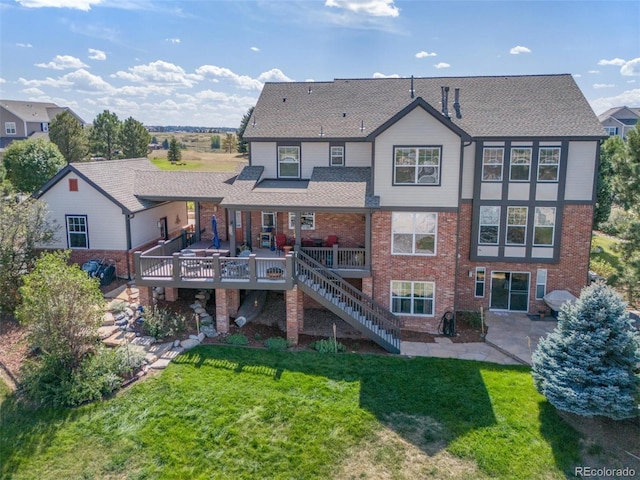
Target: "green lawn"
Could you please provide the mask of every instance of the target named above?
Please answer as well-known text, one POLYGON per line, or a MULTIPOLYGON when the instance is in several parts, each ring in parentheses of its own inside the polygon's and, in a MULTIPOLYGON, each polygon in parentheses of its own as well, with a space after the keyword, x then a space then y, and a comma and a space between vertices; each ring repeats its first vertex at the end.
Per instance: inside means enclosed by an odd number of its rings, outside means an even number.
POLYGON ((182 165, 172 165, 167 159, 167 152, 163 150, 158 150, 150 152, 149 159, 162 170, 179 170, 202 171, 229 172, 234 172, 240 164, 247 163, 248 159, 236 153, 231 154, 221 153, 198 152, 187 150, 182 150, 182 165))
POLYGON ((605 261, 615 268, 616 268, 620 265, 619 254, 613 250, 613 246, 620 241, 615 238, 602 235, 593 235, 592 240, 592 252, 599 247, 603 248, 601 253, 592 253, 590 258, 597 258, 605 261))
POLYGON ((0 478, 27 479, 94 478, 107 479, 199 479, 222 478, 226 479, 427 478, 564 478, 580 460, 579 436, 534 389, 528 368, 457 360, 345 354, 335 356, 306 352, 281 352, 218 346, 197 348, 180 357, 161 374, 136 384, 111 400, 73 410, 29 409, 17 403, 3 386, 0 390, 0 478))

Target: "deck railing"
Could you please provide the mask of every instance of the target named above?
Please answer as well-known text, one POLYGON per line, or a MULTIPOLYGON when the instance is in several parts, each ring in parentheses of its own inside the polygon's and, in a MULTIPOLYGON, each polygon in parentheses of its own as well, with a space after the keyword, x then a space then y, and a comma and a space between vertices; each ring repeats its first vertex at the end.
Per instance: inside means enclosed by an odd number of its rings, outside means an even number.
POLYGON ((317 262, 328 268, 337 269, 347 269, 364 270, 368 268, 366 264, 365 248, 343 248, 336 244, 331 247, 301 247, 302 251, 317 262))

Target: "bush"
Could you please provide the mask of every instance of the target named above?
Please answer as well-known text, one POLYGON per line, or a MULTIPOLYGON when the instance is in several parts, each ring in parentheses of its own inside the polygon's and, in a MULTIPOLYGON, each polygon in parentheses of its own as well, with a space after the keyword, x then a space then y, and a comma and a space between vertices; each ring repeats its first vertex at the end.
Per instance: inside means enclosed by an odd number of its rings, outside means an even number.
POLYGON ((157 339, 174 336, 185 330, 186 326, 186 317, 182 314, 170 311, 161 307, 157 307, 153 309, 146 309, 144 317, 144 329, 147 334, 157 339))
POLYGON ((241 334, 233 334, 228 336, 225 340, 228 344, 236 346, 244 346, 248 344, 248 339, 245 335, 241 334))
POLYGON ((456 314, 456 319, 458 323, 463 324, 476 329, 480 329, 482 325, 481 315, 479 311, 458 311, 456 314))
POLYGON ((320 353, 341 353, 346 352, 346 346, 332 338, 327 339, 323 339, 316 341, 311 344, 311 348, 312 348, 320 353))
POLYGON ((609 283, 614 284, 617 277, 617 272, 616 268, 606 261, 598 258, 594 258, 590 260, 589 268, 593 271, 600 276, 606 278, 609 283))
POLYGON ((286 350, 290 346, 288 341, 282 337, 272 337, 265 340, 264 345, 266 348, 274 350, 286 350))
POLYGON ((619 208, 613 208, 606 222, 601 223, 600 230, 605 233, 612 236, 618 236, 621 232, 625 231, 632 220, 633 216, 631 213, 619 208))

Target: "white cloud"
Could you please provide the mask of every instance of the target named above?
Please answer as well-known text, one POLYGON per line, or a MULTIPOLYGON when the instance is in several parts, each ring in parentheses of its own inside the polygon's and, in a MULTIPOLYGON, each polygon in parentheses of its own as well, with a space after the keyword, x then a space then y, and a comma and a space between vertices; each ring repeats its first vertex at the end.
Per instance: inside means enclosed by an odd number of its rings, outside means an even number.
POLYGON ((613 84, 594 84, 591 86, 595 89, 612 88, 616 86, 613 84))
POLYGON ((174 88, 170 86, 163 86, 159 85, 149 84, 150 85, 138 86, 127 86, 121 87, 116 89, 116 94, 121 95, 135 97, 146 98, 152 95, 167 96, 171 94, 174 90, 174 88))
POLYGON ((104 0, 15 0, 24 7, 31 8, 45 8, 49 7, 58 8, 65 8, 76 9, 84 11, 90 11, 91 6, 100 4, 104 0))
POLYGON ((626 84, 627 83, 636 83, 636 80, 634 79, 630 80, 627 80, 626 84))
POLYGON ((613 65, 614 66, 621 66, 625 64, 627 62, 623 59, 619 58, 615 58, 610 60, 602 59, 598 61, 598 65, 605 66, 613 65))
POLYGON ((620 69, 620 73, 625 76, 633 76, 640 75, 640 57, 631 60, 625 63, 620 69))
POLYGON ((518 45, 510 49, 509 53, 513 55, 515 55, 523 53, 531 53, 531 50, 527 47, 518 45))
POLYGON ((29 95, 43 95, 46 93, 45 92, 37 88, 33 87, 34 88, 27 88, 22 90, 21 92, 26 94, 29 95))
POLYGON ((287 76, 280 70, 275 68, 262 73, 258 76, 258 80, 262 82, 290 82, 295 81, 287 76))
POLYGON ((0 77, 0 84, 6 83, 6 80, 4 78, 0 77))
POLYGON ((582 74, 573 74, 573 77, 576 78, 581 78, 582 76, 582 74))
POLYGON ((16 43, 16 46, 23 48, 31 48, 33 47, 32 44, 28 43, 16 43))
POLYGON ((259 52, 261 50, 257 47, 254 46, 250 48, 251 50, 255 52, 259 52))
POLYGON ((181 41, 181 39, 179 38, 166 38, 165 41, 174 44, 179 44, 181 41))
POLYGON ((433 66, 437 69, 449 68, 451 65, 447 63, 443 62, 441 62, 436 64, 433 66))
POLYGON ((437 54, 433 52, 419 51, 421 52, 416 53, 415 56, 417 58, 421 58, 437 56, 437 54))
POLYGON ((89 53, 89 58, 95 60, 106 60, 106 53, 103 51, 95 49, 90 48, 88 49, 89 53))
POLYGON ((400 75, 396 74, 385 75, 385 74, 379 72, 375 72, 372 77, 375 78, 400 78, 400 75))
POLYGON ((598 74, 601 72, 598 70, 590 70, 586 73, 593 74, 598 74))
POLYGON ((144 65, 140 65, 129 68, 129 72, 119 71, 111 75, 112 78, 118 78, 139 83, 150 83, 172 85, 186 87, 192 87, 202 78, 200 75, 188 74, 180 67, 174 64, 160 60, 144 65))
POLYGON ((326 0, 324 6, 345 9, 357 14, 362 13, 366 15, 378 17, 398 17, 400 11, 394 4, 394 0, 326 0))
POLYGON ((596 114, 600 114, 610 108, 625 105, 631 106, 640 105, 640 89, 635 89, 631 90, 628 90, 618 95, 610 97, 605 97, 589 100, 590 105, 596 114))
POLYGON ((48 63, 43 63, 35 64, 35 66, 42 68, 49 68, 57 70, 72 69, 77 69, 87 67, 79 58, 68 55, 56 55, 52 61, 48 63))
MULTIPOLYGON (((239 88, 248 90, 253 89, 258 90, 262 89, 263 84, 260 80, 244 75, 239 75, 227 68, 210 65, 204 65, 196 69, 196 73, 204 78, 214 82, 218 82, 220 78, 229 79, 239 88)), ((277 76, 276 71, 285 76, 279 70, 274 69, 269 72, 266 72, 260 75, 269 79, 277 76)))
POLYGON ((84 69, 80 69, 76 71, 69 73, 60 78, 66 82, 68 82, 73 90, 87 92, 106 92, 113 93, 114 89, 109 83, 103 80, 100 76, 92 74, 84 69))

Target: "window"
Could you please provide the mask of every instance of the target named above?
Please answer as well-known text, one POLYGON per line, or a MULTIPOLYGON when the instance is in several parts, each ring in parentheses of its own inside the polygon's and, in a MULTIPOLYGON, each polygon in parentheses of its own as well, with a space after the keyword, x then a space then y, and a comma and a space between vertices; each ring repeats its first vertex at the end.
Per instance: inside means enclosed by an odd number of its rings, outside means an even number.
POLYGON ((528 207, 507 207, 506 245, 524 245, 526 241, 526 228, 528 211, 528 207))
POLYGON ((330 166, 344 166, 344 146, 330 146, 330 166))
POLYGON ((420 255, 435 255, 436 251, 437 225, 438 217, 437 213, 426 213, 394 212, 392 215, 392 253, 397 254, 420 255))
POLYGON ((41 125, 41 131, 44 132, 48 132, 49 130, 49 123, 43 122, 41 125))
POLYGON ((538 269, 536 279, 536 300, 542 300, 546 294, 547 274, 547 269, 538 269))
POLYGON ((87 223, 87 216, 66 216, 67 232, 68 248, 83 248, 85 249, 89 247, 87 223))
POLYGON ((14 122, 5 122, 5 134, 8 135, 16 135, 16 123, 14 122))
POLYGON ((560 147, 554 147, 552 148, 540 148, 539 152, 538 171, 538 181, 558 181, 558 176, 560 156, 560 147))
POLYGON ((282 146, 278 148, 278 161, 279 177, 284 178, 300 178, 300 147, 296 146, 282 146))
POLYGON ((499 235, 500 213, 500 206, 480 206, 479 223, 479 238, 478 242, 481 244, 491 244, 495 245, 498 244, 499 235))
POLYGON ((613 136, 618 135, 618 127, 604 127, 605 130, 609 136, 613 136))
POLYGON ((78 179, 71 178, 68 180, 69 186, 69 191, 73 192, 77 192, 78 190, 78 179))
MULTIPOLYGON (((299 213, 300 217, 301 227, 302 230, 315 230, 315 213, 311 212, 302 212, 304 213, 299 213)), ((289 229, 294 230, 295 228, 295 213, 291 212, 289 214, 289 229)))
POLYGON ((552 246, 554 242, 554 235, 556 208, 554 207, 535 207, 534 230, 534 245, 552 246))
POLYGON ((275 228, 275 212, 263 212, 265 211, 261 212, 262 224, 262 228, 265 229, 271 228, 275 228))
POLYGON ((241 228, 242 226, 242 212, 240 211, 235 211, 235 228, 241 228))
POLYGON ((530 169, 532 148, 511 148, 510 173, 510 181, 530 181, 530 169))
POLYGON ((475 276, 475 292, 474 297, 484 297, 485 287, 485 276, 486 272, 485 267, 476 267, 475 276))
POLYGON ((394 153, 394 184, 406 185, 425 184, 439 184, 440 180, 440 167, 441 149, 438 147, 396 147, 394 153))
POLYGON ((391 310, 394 314, 417 315, 434 316, 434 294, 435 286, 433 282, 392 281, 391 282, 391 310))
POLYGON ((483 158, 482 181, 502 181, 503 155, 503 148, 484 148, 483 153, 483 158))

